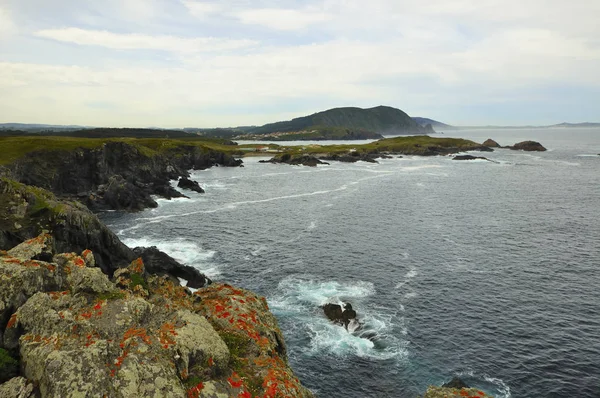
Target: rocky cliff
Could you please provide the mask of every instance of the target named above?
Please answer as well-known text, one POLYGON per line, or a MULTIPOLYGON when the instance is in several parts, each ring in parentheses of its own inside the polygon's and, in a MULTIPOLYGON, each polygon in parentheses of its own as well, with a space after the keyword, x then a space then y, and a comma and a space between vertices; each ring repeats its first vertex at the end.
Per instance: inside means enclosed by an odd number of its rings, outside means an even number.
POLYGON ((287 363, 286 350, 280 330, 264 299, 250 292, 227 285, 216 284, 193 293, 165 276, 156 276, 148 273, 141 259, 134 260, 128 267, 117 270, 111 280, 95 266, 92 252, 55 254, 51 235, 43 234, 0 254, 0 349, 20 361, 20 376, 0 385, 0 397, 76 397, 87 396, 110 397, 309 397, 313 395, 294 376, 287 363))
POLYGON ((118 210, 135 211, 157 206, 152 194, 168 198, 184 196, 169 185, 169 180, 190 176, 188 170, 193 169, 197 170, 217 166, 240 166, 242 161, 236 159, 229 154, 195 145, 175 144, 168 140, 154 140, 149 146, 132 142, 108 141, 94 148, 78 148, 73 150, 39 149, 30 152, 11 163, 7 167, 9 177, 25 184, 44 188, 63 198, 77 199, 94 211, 111 209, 118 210))

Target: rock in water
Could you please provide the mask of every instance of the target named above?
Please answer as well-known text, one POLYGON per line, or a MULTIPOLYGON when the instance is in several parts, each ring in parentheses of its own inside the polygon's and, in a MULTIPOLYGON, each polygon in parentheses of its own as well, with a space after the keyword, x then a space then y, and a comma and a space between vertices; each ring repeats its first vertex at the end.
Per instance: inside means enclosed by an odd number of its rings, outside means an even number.
POLYGON ((179 180, 177 187, 184 189, 188 189, 199 193, 203 193, 206 191, 199 186, 198 182, 189 179, 189 178, 185 177, 181 177, 179 180))
POLYGON ((311 167, 315 167, 320 164, 328 165, 328 163, 322 161, 315 157, 311 155, 307 155, 299 154, 301 155, 282 154, 284 155, 277 156, 267 161, 259 161, 262 163, 283 163, 293 165, 302 165, 311 167))
POLYGON ((490 138, 491 139, 487 139, 482 145, 487 147, 494 148, 499 148, 500 146, 496 141, 490 138))
POLYGON ((542 146, 539 142, 531 141, 525 141, 517 143, 511 147, 509 146, 508 148, 513 150, 534 151, 546 151, 546 148, 542 146))
POLYGON ((485 160, 489 161, 490 160, 484 157, 483 157, 468 155, 457 155, 451 160, 477 160, 477 159, 481 160, 485 160))
POLYGON ((337 304, 328 303, 322 307, 326 316, 333 322, 343 326, 347 329, 351 321, 356 320, 357 312, 353 310, 351 304, 348 303, 344 304, 344 308, 342 311, 342 306, 337 304))

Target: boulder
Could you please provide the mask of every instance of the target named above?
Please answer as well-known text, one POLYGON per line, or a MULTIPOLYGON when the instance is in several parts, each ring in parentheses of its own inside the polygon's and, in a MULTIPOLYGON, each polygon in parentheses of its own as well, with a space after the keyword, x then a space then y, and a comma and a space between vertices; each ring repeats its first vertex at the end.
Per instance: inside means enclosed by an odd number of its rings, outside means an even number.
POLYGON ((179 188, 186 189, 194 191, 198 193, 204 193, 205 191, 199 186, 198 182, 197 182, 186 177, 181 177, 179 180, 178 185, 177 185, 179 188))
POLYGON ((546 151, 546 148, 542 146, 539 142, 531 141, 525 141, 517 143, 515 145, 507 147, 509 149, 515 150, 532 151, 546 151))
POLYGON ((500 148, 500 145, 494 140, 490 138, 485 141, 484 141, 482 145, 487 147, 494 148, 500 148))

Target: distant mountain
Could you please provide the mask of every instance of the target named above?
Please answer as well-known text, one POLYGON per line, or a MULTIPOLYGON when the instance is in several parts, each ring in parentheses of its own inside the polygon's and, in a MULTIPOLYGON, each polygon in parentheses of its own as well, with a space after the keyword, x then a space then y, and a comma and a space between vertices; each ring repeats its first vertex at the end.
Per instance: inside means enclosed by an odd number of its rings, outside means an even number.
POLYGON ((267 124, 259 127, 248 129, 246 133, 257 135, 264 134, 296 132, 318 130, 324 128, 343 128, 358 132, 367 132, 383 134, 426 134, 434 131, 421 126, 400 109, 384 106, 379 106, 374 108, 365 109, 353 107, 336 108, 291 120, 267 124))
POLYGON ((580 123, 570 123, 564 122, 559 124, 548 126, 549 127, 567 127, 571 128, 586 127, 600 127, 600 123, 592 123, 588 122, 580 123))
POLYGON ((456 127, 428 118, 420 117, 412 117, 412 119, 420 125, 424 127, 429 124, 435 129, 437 130, 444 129, 448 130, 449 129, 455 129, 456 127))

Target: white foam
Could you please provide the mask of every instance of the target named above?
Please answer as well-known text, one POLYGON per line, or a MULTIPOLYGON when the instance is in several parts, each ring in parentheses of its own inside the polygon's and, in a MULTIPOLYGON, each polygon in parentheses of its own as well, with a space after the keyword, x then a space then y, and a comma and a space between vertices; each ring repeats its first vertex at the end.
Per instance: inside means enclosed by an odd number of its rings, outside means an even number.
POLYGON ((312 221, 307 228, 307 230, 314 230, 317 226, 316 222, 312 221))
POLYGON ((214 251, 204 250, 198 243, 184 239, 179 239, 171 241, 155 241, 144 238, 123 238, 123 243, 130 247, 146 247, 155 246, 160 250, 164 252, 183 264, 193 266, 210 278, 215 278, 221 274, 218 268, 210 263, 215 253, 214 251))
POLYGON ((373 283, 362 281, 354 282, 316 281, 307 277, 292 276, 280 281, 278 288, 278 294, 269 299, 269 304, 274 313, 294 322, 294 328, 304 328, 311 338, 309 346, 305 348, 305 353, 309 355, 323 355, 324 352, 341 357, 352 355, 377 359, 402 358, 407 356, 406 344, 401 342, 391 331, 393 327, 391 311, 385 308, 366 308, 361 305, 361 300, 374 294, 375 290, 373 283), (350 332, 343 327, 334 324, 327 319, 319 307, 327 303, 341 304, 343 300, 352 303, 354 308, 357 312, 360 323, 352 323, 349 328, 350 332))
POLYGON ((600 156, 597 154, 580 154, 575 156, 580 157, 589 157, 600 158, 600 156))
POLYGON ((502 394, 502 398, 509 398, 511 397, 511 393, 510 388, 504 381, 498 378, 494 378, 487 375, 484 375, 484 379, 488 382, 497 386, 498 390, 502 394))

